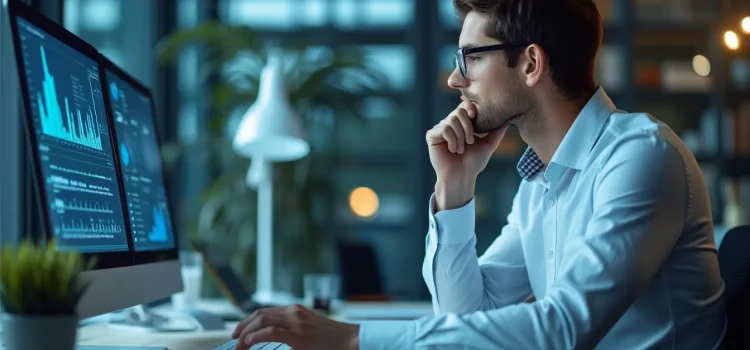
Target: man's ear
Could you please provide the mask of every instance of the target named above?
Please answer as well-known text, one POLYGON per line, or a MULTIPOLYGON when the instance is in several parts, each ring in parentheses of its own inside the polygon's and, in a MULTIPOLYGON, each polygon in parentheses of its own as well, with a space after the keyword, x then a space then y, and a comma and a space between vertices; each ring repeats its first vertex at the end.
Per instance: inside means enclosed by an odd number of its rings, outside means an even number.
POLYGON ((548 66, 548 56, 541 46, 536 44, 532 44, 525 49, 522 55, 523 71, 526 78, 526 84, 528 87, 532 87, 538 84, 541 80, 543 74, 546 74, 546 70, 548 66))

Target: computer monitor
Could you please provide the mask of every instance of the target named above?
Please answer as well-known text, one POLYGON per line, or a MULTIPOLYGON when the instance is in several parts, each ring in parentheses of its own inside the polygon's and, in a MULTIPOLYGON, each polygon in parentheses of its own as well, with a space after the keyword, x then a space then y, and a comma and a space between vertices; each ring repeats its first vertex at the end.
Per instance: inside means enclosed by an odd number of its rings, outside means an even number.
POLYGON ((130 220, 136 264, 177 259, 178 255, 175 229, 168 199, 161 152, 161 145, 155 120, 155 106, 152 94, 149 89, 101 54, 99 60, 108 108, 111 112, 114 126, 114 141, 117 146, 121 167, 127 205, 126 212, 130 220))
MULTIPOLYGON (((82 277, 90 284, 79 305, 78 313, 81 318, 104 314, 168 297, 183 289, 176 242, 166 209, 158 173, 139 174, 139 179, 150 178, 155 190, 147 194, 145 188, 133 184, 134 172, 123 167, 132 167, 134 161, 143 162, 143 172, 154 169, 151 165, 155 160, 137 154, 120 153, 115 142, 118 131, 107 107, 124 108, 121 102, 110 104, 105 95, 100 55, 96 49, 49 19, 17 0, 8 0, 7 5, 19 75, 24 111, 24 121, 33 158, 34 178, 42 211, 44 234, 56 242, 58 250, 73 250, 81 252, 87 260, 95 258, 96 265, 82 277), (149 210, 136 210, 134 198, 139 198, 140 209, 147 205, 149 210), (127 165, 119 162, 127 154, 127 165)), ((138 95, 128 96, 128 108, 139 113, 153 112, 148 108, 142 109, 138 95)), ((153 141, 145 141, 140 147, 153 147, 153 141)), ((128 128, 118 127, 124 135, 130 132, 128 128)), ((125 94, 132 94, 124 84, 125 94)), ((131 142, 124 136, 125 144, 131 142)), ((135 120, 131 113, 128 120, 135 120)))

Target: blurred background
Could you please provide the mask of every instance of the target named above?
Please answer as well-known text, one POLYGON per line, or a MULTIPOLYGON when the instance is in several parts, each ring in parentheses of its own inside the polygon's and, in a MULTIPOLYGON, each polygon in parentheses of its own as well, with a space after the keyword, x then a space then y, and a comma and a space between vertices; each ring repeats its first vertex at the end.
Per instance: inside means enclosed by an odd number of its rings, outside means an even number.
MULTIPOLYGON (((380 298, 394 300, 428 300, 429 294, 420 275, 427 228, 428 200, 435 182, 424 144, 424 133, 452 110, 461 100, 444 84, 453 67, 459 31, 451 0, 37 0, 30 3, 96 47, 155 92, 174 217, 186 250, 190 239, 201 238, 224 246, 241 280, 251 289, 255 283, 256 191, 244 184, 249 162, 233 153, 230 143, 240 117, 256 98, 264 53, 272 45, 283 47, 289 66, 290 99, 304 119, 313 152, 303 160, 274 166, 276 288, 300 294, 302 274, 318 272, 340 272, 346 298, 380 298)), ((597 63, 597 79, 621 109, 648 112, 669 124, 695 152, 708 182, 717 233, 746 222, 750 210, 750 4, 747 0, 595 0, 605 21, 604 41, 597 63)), ((513 132, 503 141, 477 186, 477 249, 481 253, 499 234, 520 179, 515 166, 526 145, 513 132)), ((204 292, 207 297, 220 293, 207 275, 204 292)), ((29 182, 23 206, 36 209, 29 182)), ((38 230, 38 221, 28 217, 24 233, 38 230)))

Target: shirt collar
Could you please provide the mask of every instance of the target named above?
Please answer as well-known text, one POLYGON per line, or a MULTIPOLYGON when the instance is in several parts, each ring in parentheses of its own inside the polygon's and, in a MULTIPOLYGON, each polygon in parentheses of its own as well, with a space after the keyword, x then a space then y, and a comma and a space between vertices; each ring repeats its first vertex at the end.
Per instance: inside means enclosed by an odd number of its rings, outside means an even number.
MULTIPOLYGON (((581 170, 587 158, 608 118, 616 109, 614 104, 603 89, 599 87, 588 103, 584 107, 566 134, 557 150, 553 156, 550 162, 574 169, 581 170)), ((527 148, 517 166, 517 170, 523 179, 530 181, 535 177, 546 167, 533 149, 527 148)))

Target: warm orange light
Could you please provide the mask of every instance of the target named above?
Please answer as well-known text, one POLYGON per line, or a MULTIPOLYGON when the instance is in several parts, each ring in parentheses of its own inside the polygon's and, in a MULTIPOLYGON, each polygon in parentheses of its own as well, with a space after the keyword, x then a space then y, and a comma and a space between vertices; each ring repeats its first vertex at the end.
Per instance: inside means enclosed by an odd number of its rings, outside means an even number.
POLYGON ((744 33, 749 34, 750 34, 750 16, 746 17, 741 21, 741 27, 744 33))
POLYGON ((371 189, 367 187, 357 187, 350 193, 349 200, 350 207, 354 214, 361 217, 371 217, 376 213, 379 207, 379 202, 378 195, 371 189))
POLYGON ((740 44, 738 35, 735 32, 731 31, 727 31, 724 35, 724 40, 727 47, 732 50, 736 50, 739 48, 740 44))

